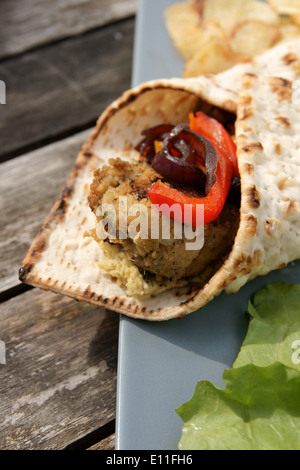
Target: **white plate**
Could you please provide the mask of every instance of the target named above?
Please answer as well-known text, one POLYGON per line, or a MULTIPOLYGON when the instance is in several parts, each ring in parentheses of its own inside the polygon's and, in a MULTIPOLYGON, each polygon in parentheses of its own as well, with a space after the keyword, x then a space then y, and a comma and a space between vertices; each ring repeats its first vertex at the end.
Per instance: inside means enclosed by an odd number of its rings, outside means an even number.
MULTIPOLYGON (((121 316, 120 322, 116 422, 116 450, 177 450, 183 423, 174 410, 180 405, 192 397, 197 381, 204 379, 209 380, 219 386, 223 386, 222 374, 225 369, 231 367, 238 353, 247 330, 249 318, 247 312, 248 300, 256 291, 268 284, 279 281, 295 283, 300 281, 300 261, 282 270, 274 272, 263 278, 259 278, 249 283, 234 296, 222 294, 201 310, 193 313, 180 320, 176 319, 161 323, 156 323, 134 320, 121 316)), ((133 74, 133 85, 151 79, 181 76, 184 63, 172 44, 166 31, 163 16, 164 9, 175 1, 169 0, 140 0, 136 29, 133 74)))

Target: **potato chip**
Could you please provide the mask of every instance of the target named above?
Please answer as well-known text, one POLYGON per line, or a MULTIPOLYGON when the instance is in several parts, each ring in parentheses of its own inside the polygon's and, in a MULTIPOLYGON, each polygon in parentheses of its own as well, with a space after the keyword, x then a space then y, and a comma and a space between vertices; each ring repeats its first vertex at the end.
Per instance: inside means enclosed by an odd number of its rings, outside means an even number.
POLYGON ((186 62, 183 74, 185 78, 199 75, 203 73, 208 74, 221 72, 235 64, 249 59, 255 55, 260 54, 280 41, 285 41, 298 36, 300 27, 300 9, 298 15, 297 4, 300 8, 300 0, 269 0, 265 2, 258 0, 187 0, 173 4, 165 10, 165 23, 170 36, 175 46, 186 62), (276 6, 282 10, 293 13, 294 17, 286 16, 282 17, 276 10, 276 6))
POLYGON ((266 3, 259 0, 248 0, 250 1, 245 1, 245 5, 243 10, 244 20, 256 20, 264 22, 270 24, 275 24, 279 25, 279 17, 277 13, 273 11, 273 9, 266 3))
POLYGON ((165 16, 166 26, 170 36, 173 41, 175 46, 185 59, 189 59, 203 47, 208 42, 215 37, 226 41, 226 35, 216 22, 202 22, 198 11, 193 2, 186 2, 184 3, 175 3, 165 10, 165 16))
POLYGON ((279 24, 278 14, 267 4, 258 0, 205 0, 203 7, 202 17, 204 21, 210 20, 211 21, 216 21, 229 36, 233 29, 241 22, 253 19, 273 24, 279 24))
POLYGON ((299 25, 295 24, 292 19, 288 16, 284 16, 280 18, 280 27, 281 37, 280 42, 288 41, 298 37, 300 37, 300 29, 299 25))
POLYGON ((184 2, 182 3, 177 3, 173 4, 165 10, 165 21, 166 27, 170 36, 173 41, 175 46, 184 58, 186 59, 190 58, 198 47, 201 47, 203 34, 200 27, 201 19, 197 10, 191 2, 184 2))
POLYGON ((221 72, 229 68, 234 65, 234 56, 231 49, 226 41, 217 38, 213 38, 208 42, 191 58, 186 62, 183 74, 184 78, 194 77, 203 74, 212 74, 221 72))
POLYGON ((300 0, 268 0, 269 5, 275 10, 278 14, 279 15, 288 17, 288 20, 297 25, 300 26, 300 0))
POLYGON ((281 37, 280 27, 275 24, 267 23, 257 20, 248 20, 237 25, 234 29, 230 38, 230 44, 234 52, 243 56, 253 57, 254 56, 260 54, 275 44, 281 37))
POLYGON ((282 15, 300 15, 300 0, 267 0, 269 5, 279 14, 282 15))
POLYGON ((298 26, 300 26, 300 13, 296 15, 292 15, 292 17, 291 17, 295 25, 296 24, 298 26))

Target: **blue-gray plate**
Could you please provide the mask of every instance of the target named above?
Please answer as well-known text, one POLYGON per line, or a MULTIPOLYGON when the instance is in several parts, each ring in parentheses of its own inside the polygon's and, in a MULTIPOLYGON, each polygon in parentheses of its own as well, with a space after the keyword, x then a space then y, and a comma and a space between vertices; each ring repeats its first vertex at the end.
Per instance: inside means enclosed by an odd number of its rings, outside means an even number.
MULTIPOLYGON (((203 308, 181 319, 170 320, 166 322, 148 322, 129 318, 124 316, 120 316, 117 394, 116 427, 115 450, 177 450, 183 423, 174 410, 192 397, 197 381, 204 379, 210 381, 219 386, 223 386, 222 374, 225 369, 231 367, 239 351, 248 327, 249 318, 247 313, 249 300, 254 293, 268 284, 280 281, 291 283, 300 282, 300 262, 296 262, 281 270, 276 271, 265 277, 258 278, 244 286, 238 293, 232 296, 222 294, 203 308)), ((172 44, 165 27, 163 12, 175 0, 140 0, 136 24, 132 86, 151 79, 182 76, 184 62, 172 44)))

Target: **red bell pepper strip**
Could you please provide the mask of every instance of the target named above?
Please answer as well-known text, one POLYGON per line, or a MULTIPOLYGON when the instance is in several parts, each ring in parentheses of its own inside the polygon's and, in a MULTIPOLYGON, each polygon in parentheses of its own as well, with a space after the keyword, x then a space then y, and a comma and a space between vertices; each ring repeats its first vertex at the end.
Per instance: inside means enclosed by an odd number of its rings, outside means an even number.
MULTIPOLYGON (((206 196, 202 198, 189 197, 180 191, 167 185, 159 180, 152 185, 147 191, 151 203, 159 205, 166 204, 170 207, 174 204, 179 204, 181 208, 181 218, 175 213, 170 212, 170 217, 174 217, 177 221, 191 225, 195 227, 201 225, 201 221, 199 221, 199 216, 197 216, 199 205, 203 205, 204 211, 204 226, 217 218, 224 206, 231 184, 233 166, 230 160, 218 152, 218 149, 216 149, 218 156, 217 173, 217 177, 216 181, 206 196), (191 212, 185 209, 185 205, 191 205, 191 212)), ((161 213, 165 212, 161 208, 161 213)))
POLYGON ((212 118, 201 112, 196 112, 196 114, 189 114, 190 124, 190 129, 202 135, 206 138, 225 156, 229 157, 232 163, 233 167, 233 176, 239 177, 239 173, 237 157, 236 152, 236 146, 230 135, 220 122, 213 118, 212 118))

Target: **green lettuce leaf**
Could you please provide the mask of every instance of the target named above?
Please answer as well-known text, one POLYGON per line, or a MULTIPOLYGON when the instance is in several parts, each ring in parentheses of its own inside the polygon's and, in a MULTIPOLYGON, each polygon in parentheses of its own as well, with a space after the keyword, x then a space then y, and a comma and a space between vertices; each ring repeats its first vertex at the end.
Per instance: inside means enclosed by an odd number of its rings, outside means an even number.
POLYGON ((279 362, 291 367, 296 368, 300 371, 300 359, 296 364, 295 355, 291 351, 300 347, 300 285, 280 283, 276 283, 268 286, 260 291, 254 296, 253 303, 249 302, 248 310, 251 317, 247 334, 233 367, 239 367, 248 364, 253 364, 259 366, 266 366, 279 362))
POLYGON ((278 283, 266 287, 257 293, 249 304, 249 313, 251 317, 247 334, 238 356, 231 369, 226 370, 223 375, 225 388, 221 389, 208 381, 199 381, 192 398, 175 410, 184 422, 179 448, 183 450, 296 450, 300 450, 300 359, 298 353, 300 349, 300 286, 278 283))

